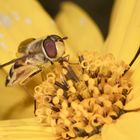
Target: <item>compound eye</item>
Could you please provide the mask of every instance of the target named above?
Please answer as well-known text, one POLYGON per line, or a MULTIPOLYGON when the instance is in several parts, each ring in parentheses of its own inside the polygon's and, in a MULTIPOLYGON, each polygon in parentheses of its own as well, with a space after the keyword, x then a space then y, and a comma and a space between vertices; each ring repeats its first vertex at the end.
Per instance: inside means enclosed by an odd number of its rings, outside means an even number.
POLYGON ((48 38, 44 40, 43 43, 43 48, 46 54, 49 58, 55 58, 57 55, 57 51, 56 46, 54 41, 48 38))

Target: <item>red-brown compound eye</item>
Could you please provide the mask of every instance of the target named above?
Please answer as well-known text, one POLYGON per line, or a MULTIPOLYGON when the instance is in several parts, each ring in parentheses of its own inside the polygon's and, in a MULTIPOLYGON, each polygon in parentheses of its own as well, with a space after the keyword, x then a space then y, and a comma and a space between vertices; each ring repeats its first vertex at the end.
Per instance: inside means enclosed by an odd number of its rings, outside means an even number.
POLYGON ((57 55, 57 51, 55 43, 56 42, 48 38, 43 41, 43 45, 44 53, 46 53, 46 55, 50 58, 55 58, 57 55))

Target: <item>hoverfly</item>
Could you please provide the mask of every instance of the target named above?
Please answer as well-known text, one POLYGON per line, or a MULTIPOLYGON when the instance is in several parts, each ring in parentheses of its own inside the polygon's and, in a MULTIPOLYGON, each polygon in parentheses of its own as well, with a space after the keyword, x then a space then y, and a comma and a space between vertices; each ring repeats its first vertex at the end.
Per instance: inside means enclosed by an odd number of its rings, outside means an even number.
POLYGON ((0 68, 1 68, 10 64, 14 63, 10 70, 8 75, 6 78, 5 86, 11 86, 19 84, 22 84, 28 79, 35 75, 41 71, 42 71, 41 66, 46 63, 50 61, 51 62, 56 61, 64 55, 65 51, 64 40, 68 38, 66 37, 61 38, 60 36, 56 35, 50 35, 46 37, 38 39, 32 38, 27 39, 21 42, 18 48, 18 53, 20 56, 19 58, 15 59, 1 65, 0 64, 0 68))

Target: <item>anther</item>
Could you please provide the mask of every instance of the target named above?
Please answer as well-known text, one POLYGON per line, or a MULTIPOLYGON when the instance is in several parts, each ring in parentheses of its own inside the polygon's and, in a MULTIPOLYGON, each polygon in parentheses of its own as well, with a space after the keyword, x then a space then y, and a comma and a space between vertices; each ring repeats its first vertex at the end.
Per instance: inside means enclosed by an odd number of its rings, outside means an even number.
POLYGON ((76 82, 80 81, 79 80, 78 76, 76 74, 70 65, 69 64, 67 68, 66 66, 66 68, 68 72, 68 77, 76 82))
POLYGON ((68 87, 64 84, 57 81, 55 81, 55 85, 59 87, 65 91, 69 90, 68 89, 68 87))

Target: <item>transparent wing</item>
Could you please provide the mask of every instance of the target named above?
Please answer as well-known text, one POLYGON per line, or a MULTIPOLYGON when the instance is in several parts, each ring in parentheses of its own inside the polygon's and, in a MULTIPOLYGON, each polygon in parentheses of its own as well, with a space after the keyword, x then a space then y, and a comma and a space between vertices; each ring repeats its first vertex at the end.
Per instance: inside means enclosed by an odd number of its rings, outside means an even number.
POLYGON ((17 57, 19 57, 23 55, 31 54, 35 54, 42 53, 43 54, 41 46, 42 44, 42 39, 28 38, 30 39, 27 39, 21 42, 18 48, 17 55, 17 57))
POLYGON ((31 64, 27 64, 18 62, 16 62, 11 68, 9 72, 9 74, 6 79, 5 85, 7 86, 11 86, 19 84, 22 85, 30 78, 41 71, 41 69, 37 66, 31 64))
POLYGON ((25 40, 20 43, 18 47, 18 53, 20 53, 25 54, 27 49, 28 49, 28 45, 35 40, 37 39, 34 38, 29 38, 25 40))

